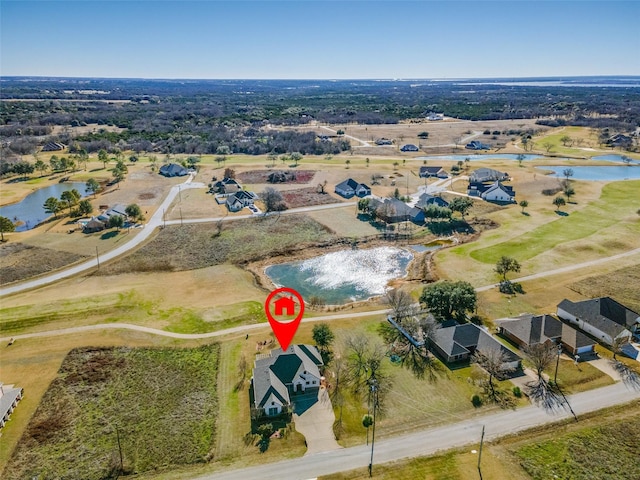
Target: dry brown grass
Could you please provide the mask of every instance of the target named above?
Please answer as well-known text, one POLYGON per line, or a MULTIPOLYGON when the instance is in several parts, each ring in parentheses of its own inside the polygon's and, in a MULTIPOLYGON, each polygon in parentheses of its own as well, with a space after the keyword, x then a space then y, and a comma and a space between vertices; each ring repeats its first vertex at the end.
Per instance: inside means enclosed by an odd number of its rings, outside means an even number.
POLYGON ((9 243, 0 246, 0 285, 3 285, 35 276, 40 275, 73 263, 85 258, 86 256, 44 248, 18 243, 9 243))
POLYGON ((569 285, 569 288, 588 298, 592 298, 608 296, 625 305, 636 312, 640 312, 640 264, 637 264, 611 272, 592 276, 576 282, 569 285))

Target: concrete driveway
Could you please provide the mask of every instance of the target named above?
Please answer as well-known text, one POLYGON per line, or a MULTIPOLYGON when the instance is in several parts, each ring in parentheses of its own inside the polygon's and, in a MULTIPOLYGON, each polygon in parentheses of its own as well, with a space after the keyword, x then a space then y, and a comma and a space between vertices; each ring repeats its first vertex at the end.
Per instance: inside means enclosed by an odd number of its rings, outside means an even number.
POLYGON ((616 382, 622 380, 618 372, 616 372, 612 365, 610 360, 605 358, 601 358, 589 361, 588 363, 609 376, 616 382))
POLYGON ((293 415, 296 430, 305 436, 307 447, 306 455, 335 450, 343 448, 336 441, 333 432, 333 425, 335 417, 328 394, 325 388, 322 386, 318 393, 318 400, 300 414, 293 415))

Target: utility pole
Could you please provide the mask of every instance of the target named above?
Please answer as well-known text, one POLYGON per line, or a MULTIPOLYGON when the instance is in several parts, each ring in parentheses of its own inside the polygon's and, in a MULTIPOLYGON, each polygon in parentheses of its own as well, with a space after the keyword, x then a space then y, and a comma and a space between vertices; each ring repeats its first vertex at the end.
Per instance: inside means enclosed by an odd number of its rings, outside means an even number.
POLYGON ((480 479, 481 480, 483 479, 481 471, 481 457, 482 453, 484 436, 485 432, 485 426, 483 425, 482 429, 480 445, 479 450, 478 464, 477 467, 480 479))
POLYGON ((115 426, 117 438, 118 447, 119 451, 120 465, 120 472, 122 475, 123 471, 123 459, 121 446, 119 432, 119 431, 117 423, 115 426))
POLYGON ((100 268, 100 264, 98 251, 98 247, 96 245, 96 252, 97 266, 98 270, 100 268))
POLYGON ((377 381, 374 376, 371 381, 371 390, 373 398, 373 427, 372 431, 371 454, 369 468, 369 476, 372 476, 373 459, 374 451, 375 436, 376 416, 378 400, 378 388, 377 381))
POLYGON ((562 351, 562 346, 559 344, 558 343, 557 350, 557 358, 555 371, 554 378, 554 384, 558 385, 557 384, 557 376, 559 363, 559 359, 562 351))

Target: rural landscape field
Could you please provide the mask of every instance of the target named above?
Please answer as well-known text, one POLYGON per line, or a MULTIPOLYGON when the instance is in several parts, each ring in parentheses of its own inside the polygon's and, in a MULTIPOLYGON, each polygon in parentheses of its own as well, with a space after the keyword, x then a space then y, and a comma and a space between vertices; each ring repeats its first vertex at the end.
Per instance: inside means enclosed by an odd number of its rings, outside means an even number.
POLYGON ((640 74, 639 1, 468 1, 184 0, 142 1, 0 0, 0 480, 338 480, 640 480, 640 74))
MULTIPOLYGON (((286 102, 259 91, 252 113, 239 106, 239 95, 207 81, 197 88, 227 102, 228 118, 208 117, 205 105, 167 130, 169 117, 181 118, 182 86, 168 83, 161 92, 143 81, 121 85, 119 99, 102 92, 83 98, 66 84, 65 91, 34 81, 4 79, 2 121, 3 152, 0 196, 3 240, 0 250, 0 356, 2 389, 20 394, 0 432, 1 478, 253 478, 278 476, 276 461, 290 465, 292 478, 472 478, 479 473, 493 479, 594 478, 635 478, 638 473, 638 415, 640 388, 640 315, 640 160, 638 120, 640 93, 637 88, 606 90, 613 103, 632 100, 633 108, 603 121, 597 100, 590 104, 591 114, 559 116, 553 105, 534 117, 504 118, 491 102, 483 112, 450 107, 457 113, 407 110, 412 93, 392 104, 382 82, 376 95, 393 117, 372 121, 371 105, 358 103, 358 86, 335 92, 335 84, 322 86, 337 105, 331 113, 288 89, 286 102), (293 344, 317 351, 321 385, 283 405, 281 411, 258 407, 259 361, 279 351, 264 306, 268 293, 281 285, 302 291, 306 310, 293 344), (573 329, 558 306, 596 299, 626 310, 621 340, 573 329), (539 318, 563 328, 562 343, 544 328, 545 341, 522 346, 510 325, 539 318), (453 328, 481 336, 471 355, 447 352, 443 336, 453 328), (41 191, 54 192, 33 204, 21 203, 41 191), (53 115, 50 97, 66 100, 53 115), (339 110, 356 112, 346 122, 339 110), (580 344, 564 339, 569 330, 580 344)), ((566 92, 549 87, 531 94, 566 97, 566 92)), ((97 81, 96 91, 110 90, 118 81, 97 81)), ((458 339, 454 345, 470 346, 474 341, 458 339)), ((594 84, 592 99, 605 94, 594 84)), ((511 91, 492 91, 497 98, 511 91)))

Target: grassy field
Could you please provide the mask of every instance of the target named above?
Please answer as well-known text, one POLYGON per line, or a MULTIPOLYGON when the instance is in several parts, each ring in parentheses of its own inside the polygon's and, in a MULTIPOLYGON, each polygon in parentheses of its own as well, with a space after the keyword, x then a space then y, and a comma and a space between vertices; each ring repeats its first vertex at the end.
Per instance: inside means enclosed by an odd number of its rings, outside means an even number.
POLYGON ((636 312, 640 312, 640 283, 640 264, 636 264, 612 272, 595 275, 571 284, 568 287, 586 297, 594 297, 609 296, 622 303, 636 312))
POLYGON ((121 446, 124 471, 130 473, 169 468, 173 465, 195 463, 208 460, 214 444, 217 407, 217 374, 219 351, 217 344, 191 349, 173 349, 89 348, 73 350, 66 358, 33 417, 4 472, 4 478, 25 478, 38 477, 99 479, 111 476, 120 469, 118 441, 121 446))
POLYGON ((19 243, 9 243, 4 245, 0 245, 0 286, 5 284, 39 275, 86 258, 85 256, 72 253, 58 251, 47 248, 36 247, 19 243))
POLYGON ((113 262, 101 270, 101 274, 106 275, 133 272, 172 271, 195 269, 229 262, 240 264, 283 254, 292 249, 298 249, 309 242, 318 242, 331 239, 333 235, 324 226, 305 216, 298 215, 250 219, 225 224, 220 235, 216 235, 215 226, 198 224, 167 226, 151 241, 135 252, 113 262))

